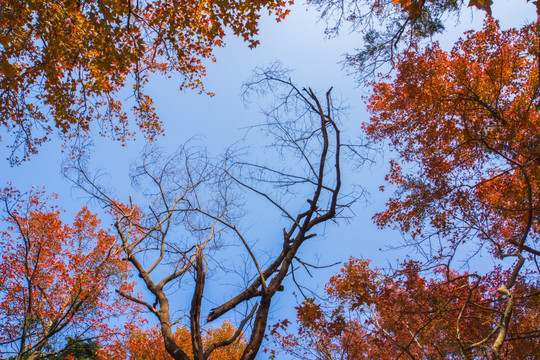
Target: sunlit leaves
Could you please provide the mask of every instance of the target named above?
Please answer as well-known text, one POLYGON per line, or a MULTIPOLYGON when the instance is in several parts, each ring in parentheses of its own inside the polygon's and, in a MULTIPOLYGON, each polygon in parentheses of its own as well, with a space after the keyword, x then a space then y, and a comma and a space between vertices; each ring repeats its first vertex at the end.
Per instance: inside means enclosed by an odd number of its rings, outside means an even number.
POLYGON ((281 20, 288 12, 283 6, 292 2, 283 0, 217 1, 191 1, 165 0, 151 1, 97 0, 27 1, 16 0, 3 4, 0 11, 0 124, 13 140, 11 162, 16 163, 26 159, 57 130, 62 137, 69 138, 86 135, 95 123, 102 135, 124 142, 134 135, 134 128, 129 124, 132 117, 145 137, 152 138, 162 133, 162 126, 153 108, 152 101, 143 91, 151 73, 182 76, 180 86, 205 92, 201 79, 205 74, 204 59, 214 60, 213 49, 222 46, 227 28, 253 46, 257 44, 258 21, 262 10, 267 10, 281 20), (133 85, 132 97, 126 102, 127 86, 133 85))
POLYGON ((369 108, 373 114, 372 121, 364 126, 373 139, 387 139, 407 165, 403 168, 394 161, 387 179, 401 189, 400 195, 389 199, 388 210, 377 215, 376 220, 379 225, 397 224, 402 230, 418 235, 424 230, 434 229, 459 241, 460 234, 485 239, 499 257, 512 250, 503 248, 520 242, 522 238, 537 239, 540 204, 540 131, 538 64, 538 24, 533 24, 520 30, 500 31, 495 21, 486 21, 484 31, 467 33, 467 38, 458 42, 450 53, 442 50, 436 44, 425 50, 413 49, 405 54, 399 63, 397 77, 391 82, 375 83, 374 93, 369 102, 369 108))

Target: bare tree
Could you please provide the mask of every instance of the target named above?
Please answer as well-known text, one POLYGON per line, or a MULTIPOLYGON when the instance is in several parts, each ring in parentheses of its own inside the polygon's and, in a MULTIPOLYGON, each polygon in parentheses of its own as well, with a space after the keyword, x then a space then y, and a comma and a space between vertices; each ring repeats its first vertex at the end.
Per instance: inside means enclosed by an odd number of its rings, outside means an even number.
POLYGON ((330 89, 320 98, 311 88, 297 88, 282 70, 274 66, 267 70, 257 71, 251 82, 246 85, 245 93, 273 94, 277 101, 266 114, 267 122, 263 127, 274 140, 270 145, 280 158, 279 165, 243 161, 239 151, 229 150, 222 159, 211 159, 204 149, 185 146, 172 156, 166 156, 154 147, 147 147, 140 161, 132 169, 132 184, 151 200, 146 210, 136 205, 132 198, 125 205, 114 199, 89 173, 80 159, 66 169, 66 175, 102 205, 114 219, 114 226, 127 259, 149 293, 142 298, 121 292, 123 296, 147 308, 159 321, 166 350, 175 359, 188 360, 187 350, 174 342, 174 329, 185 315, 189 318, 193 358, 197 360, 208 359, 214 350, 230 345, 242 335, 248 339, 241 359, 254 359, 262 344, 274 295, 283 290, 283 281, 297 265, 307 267, 309 263, 299 257, 299 250, 305 242, 317 236, 315 229, 330 221, 336 221, 342 217, 342 212, 355 201, 355 196, 342 196, 342 150, 357 150, 342 142, 330 89), (204 293, 208 281, 227 268, 226 259, 217 252, 224 246, 239 243, 250 263, 244 285, 226 300, 209 310, 206 320, 210 322, 235 315, 237 321, 237 331, 231 338, 204 346, 202 313, 211 300, 204 293), (240 190, 258 194, 282 214, 286 223, 277 251, 265 253, 262 261, 261 251, 254 248, 255 242, 241 230, 238 221, 243 211, 240 190), (174 287, 193 288, 190 304, 182 304, 175 294, 174 287), (174 309, 187 308, 182 316, 174 316, 174 309))

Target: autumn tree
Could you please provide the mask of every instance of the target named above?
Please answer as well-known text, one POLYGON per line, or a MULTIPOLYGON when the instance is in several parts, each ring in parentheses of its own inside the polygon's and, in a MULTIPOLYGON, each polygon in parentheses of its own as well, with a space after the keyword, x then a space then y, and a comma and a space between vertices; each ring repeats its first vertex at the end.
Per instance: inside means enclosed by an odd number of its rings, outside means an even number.
MULTIPOLYGON (((210 359, 216 351, 230 347, 245 334, 240 359, 254 359, 263 340, 273 299, 283 288, 285 278, 299 266, 308 267, 309 263, 300 257, 299 250, 304 243, 317 236, 315 229, 328 222, 338 220, 355 199, 351 193, 348 198, 341 195, 341 153, 355 148, 351 144, 343 147, 337 122, 338 108, 333 104, 330 90, 320 99, 312 89, 296 87, 279 68, 273 67, 256 75, 245 91, 267 95, 271 93, 279 97, 277 103, 267 112, 268 122, 263 128, 267 130, 265 137, 276 139, 265 152, 265 158, 271 157, 269 149, 277 150, 280 167, 272 167, 264 163, 253 163, 239 156, 240 150, 229 150, 222 159, 213 160, 201 148, 185 147, 171 156, 147 147, 142 158, 132 169, 132 183, 152 200, 144 208, 131 199, 122 204, 105 190, 80 161, 67 168, 66 175, 107 209, 113 219, 118 238, 126 258, 148 292, 146 297, 140 299, 121 292, 123 296, 145 307, 159 323, 165 349, 175 359, 188 360, 192 351, 194 360, 210 359), (266 248, 242 230, 238 215, 247 210, 240 206, 238 195, 245 191, 258 195, 283 216, 285 226, 276 239, 268 242, 266 248), (204 311, 207 322, 234 320, 236 331, 225 339, 208 343, 204 341, 204 311), (178 341, 174 334, 181 325, 189 326, 190 344, 178 341), (187 301, 173 292, 178 288, 191 290, 191 300, 187 301), (210 280, 234 285, 216 292, 214 284, 210 280), (236 250, 228 253, 226 248, 234 245, 236 250), (235 285, 234 274, 240 275, 235 285)), ((257 216, 263 221, 266 211, 257 216)))
MULTIPOLYGON (((281 350, 300 359, 318 360, 403 359, 492 359, 490 345, 486 340, 494 330, 493 319, 499 317, 505 302, 504 297, 492 290, 512 274, 496 269, 481 277, 475 274, 459 273, 443 266, 428 272, 422 272, 418 262, 408 261, 400 265, 401 269, 390 273, 369 266, 369 260, 350 259, 336 276, 331 278, 325 289, 325 298, 320 300, 308 299, 297 308, 298 331, 293 333, 289 322, 284 320, 273 327, 272 335, 281 350)), ((501 349, 501 356, 508 359, 533 359, 540 351, 539 307, 539 282, 520 281, 514 292, 516 303, 513 326, 509 328, 507 339, 501 349)))
POLYGON ((99 341, 105 345, 118 330, 108 321, 128 312, 125 299, 115 296, 112 287, 130 291, 131 285, 126 282, 127 269, 113 235, 101 228, 96 215, 84 208, 77 214, 72 225, 63 224, 58 207, 49 205, 51 198, 45 196, 43 191, 34 190, 28 193, 22 193, 9 186, 1 191, 0 196, 5 213, 0 242, 0 324, 0 353, 19 359, 52 358, 63 353, 67 349, 86 341, 99 341))
POLYGON ((224 46, 224 38, 227 30, 242 38, 252 46, 257 44, 258 21, 261 12, 267 11, 274 14, 279 22, 288 12, 284 7, 292 1, 281 0, 273 1, 262 0, 192 1, 164 0, 151 1, 115 0, 93 0, 31 1, 16 0, 3 3, 0 10, 0 125, 13 140, 10 160, 12 164, 25 160, 56 132, 63 138, 82 137, 91 130, 93 122, 101 134, 123 142, 132 136, 134 129, 128 126, 129 119, 133 118, 144 136, 151 139, 162 132, 161 124, 154 110, 152 99, 144 93, 144 86, 154 73, 170 76, 180 75, 183 79, 179 86, 204 90, 201 80, 205 73, 204 59, 214 60, 213 48, 224 46), (128 115, 123 97, 118 94, 125 88, 132 93, 132 115, 128 115))
MULTIPOLYGON (((501 277, 490 291, 504 299, 493 316, 484 318, 491 328, 490 332, 473 344, 463 344, 464 354, 476 346, 490 343, 493 359, 503 357, 505 345, 511 339, 510 332, 518 325, 521 303, 527 297, 519 293, 538 276, 538 242, 540 227, 540 143, 538 22, 519 29, 501 31, 496 21, 486 20, 483 31, 468 33, 466 38, 457 42, 451 52, 443 51, 435 44, 423 50, 414 47, 405 53, 398 64, 396 77, 374 85, 374 92, 369 101, 369 109, 372 113, 372 120, 364 127, 373 140, 386 141, 399 157, 392 161, 387 180, 399 190, 387 203, 387 210, 374 216, 378 225, 396 227, 408 235, 409 241, 423 254, 429 266, 442 265, 452 268, 465 261, 480 279, 487 277, 470 261, 480 254, 488 257, 501 268, 501 277)), ((538 296, 533 291, 526 296, 538 296)), ((461 332, 461 336, 473 336, 461 332)))
MULTIPOLYGON (((110 359, 157 360, 170 360, 172 358, 165 348, 161 332, 159 327, 147 328, 135 327, 130 330, 122 340, 113 346, 99 353, 100 359, 110 359)), ((216 328, 209 326, 203 335, 202 341, 205 346, 209 346, 214 343, 227 340, 234 336, 236 330, 230 321, 225 321, 222 325, 216 328)), ((221 347, 212 353, 209 359, 222 360, 236 360, 240 358, 246 344, 243 335, 240 335, 234 342, 225 347, 221 347)), ((184 326, 176 327, 174 334, 174 341, 186 351, 188 357, 193 358, 193 353, 190 333, 188 328, 184 326)))

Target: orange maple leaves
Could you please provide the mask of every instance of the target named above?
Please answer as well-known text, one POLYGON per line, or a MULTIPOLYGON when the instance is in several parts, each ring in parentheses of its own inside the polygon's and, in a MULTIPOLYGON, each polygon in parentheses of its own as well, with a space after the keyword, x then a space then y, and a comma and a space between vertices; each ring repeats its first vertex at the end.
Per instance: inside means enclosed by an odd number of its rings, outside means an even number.
MULTIPOLYGON (((172 358, 166 350, 163 342, 163 338, 160 329, 156 327, 146 329, 135 326, 131 326, 129 331, 123 340, 108 348, 100 351, 99 356, 102 359, 116 359, 120 360, 125 359, 150 360, 170 360, 172 358)), ((209 360, 239 360, 245 347, 246 340, 241 337, 228 346, 217 349, 210 355, 209 360)), ((226 341, 232 337, 236 329, 230 322, 226 321, 219 327, 206 329, 203 339, 205 346, 222 341, 226 341)), ((174 340, 182 349, 186 349, 189 358, 193 358, 192 349, 191 335, 187 327, 179 326, 174 333, 174 340)))
POLYGON ((11 162, 16 163, 37 152, 39 146, 57 129, 60 135, 66 138, 84 135, 90 131, 93 123, 97 124, 100 134, 123 142, 134 134, 124 102, 118 95, 127 85, 133 85, 131 106, 136 123, 146 137, 152 138, 163 132, 150 97, 142 92, 151 73, 180 74, 183 78, 181 86, 204 90, 201 80, 205 73, 204 59, 214 60, 213 49, 224 45, 225 29, 229 28, 252 46, 256 45, 257 25, 260 13, 264 8, 281 20, 288 12, 284 7, 291 2, 283 0, 217 1, 185 1, 175 0, 143 1, 97 0, 79 1, 66 0, 58 1, 43 0, 30 2, 18 0, 3 4, 0 14, 0 125, 8 130, 14 140, 11 162))
POLYGON ((100 221, 84 207, 77 215, 72 226, 64 224, 56 207, 47 205, 48 200, 40 190, 24 195, 12 188, 6 188, 0 194, 7 215, 5 219, 7 226, 1 233, 0 247, 2 251, 0 262, 0 321, 3 325, 0 329, 0 340, 3 345, 2 351, 21 356, 44 355, 61 351, 66 337, 79 338, 96 338, 104 344, 115 334, 115 329, 107 320, 130 312, 126 301, 114 295, 113 288, 120 288, 131 292, 132 285, 126 282, 127 265, 121 258, 121 253, 115 244, 115 238, 100 227, 100 221))
MULTIPOLYGON (((496 269, 483 278, 465 273, 460 273, 441 267, 425 274, 431 274, 432 278, 423 277, 419 264, 411 261, 403 263, 400 270, 386 275, 382 270, 370 268, 368 261, 351 258, 338 275, 332 277, 326 288, 327 300, 319 302, 309 299, 298 308, 299 334, 283 334, 283 330, 274 332, 278 342, 284 350, 304 358, 317 359, 372 359, 405 358, 416 359, 489 358, 489 344, 480 341, 496 327, 500 307, 504 300, 492 290, 501 280, 510 274, 496 269)), ((529 295, 538 291, 537 284, 523 284, 515 292, 515 299, 519 304, 516 308, 516 321, 509 334, 504 350, 508 359, 520 358, 540 352, 539 335, 537 325, 539 318, 536 309, 540 303, 538 297, 529 295)))
POLYGON ((475 229, 475 234, 493 245, 500 257, 501 245, 521 242, 521 237, 536 239, 539 235, 538 216, 540 197, 540 136, 538 130, 540 126, 538 84, 538 24, 532 24, 519 30, 500 31, 495 21, 487 21, 484 31, 468 33, 467 39, 459 41, 451 52, 442 51, 436 44, 423 51, 414 49, 406 53, 400 62, 396 79, 392 83, 376 83, 368 106, 373 114, 371 123, 364 126, 372 139, 388 139, 404 161, 416 165, 413 171, 406 171, 394 162, 388 180, 406 191, 398 197, 390 199, 387 211, 376 215, 378 225, 397 224, 405 231, 420 234, 423 229, 434 228, 444 234, 459 234, 464 229, 475 229))

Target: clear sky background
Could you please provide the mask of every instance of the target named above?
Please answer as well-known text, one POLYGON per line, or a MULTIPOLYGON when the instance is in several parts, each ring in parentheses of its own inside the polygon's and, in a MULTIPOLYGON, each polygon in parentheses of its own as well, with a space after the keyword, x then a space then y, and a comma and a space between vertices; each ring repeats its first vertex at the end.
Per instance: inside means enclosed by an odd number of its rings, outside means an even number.
MULTIPOLYGON (((202 135, 202 141, 215 155, 243 137, 246 127, 263 122, 263 118, 256 103, 246 107, 240 96, 241 84, 248 79, 253 68, 270 64, 278 59, 285 67, 293 69, 292 78, 298 85, 325 91, 333 85, 335 96, 342 96, 350 106, 347 118, 343 120, 342 130, 350 137, 360 134, 361 123, 370 120, 361 97, 369 94, 369 89, 359 87, 339 62, 343 59, 343 54, 361 46, 361 34, 348 34, 346 28, 338 38, 324 39, 324 22, 318 22, 318 13, 300 2, 292 8, 291 15, 278 24, 272 18, 262 17, 260 35, 261 44, 252 51, 239 39, 226 37, 227 46, 216 50, 217 63, 208 63, 205 88, 215 93, 214 97, 178 90, 178 79, 153 78, 148 88, 165 127, 165 135, 156 141, 170 152, 195 135, 202 135)), ((379 251, 400 242, 401 234, 391 230, 378 230, 370 221, 374 213, 383 209, 390 192, 380 193, 378 187, 384 184, 385 164, 391 155, 377 158, 375 166, 346 174, 345 181, 363 186, 370 194, 368 203, 354 207, 355 216, 349 224, 331 225, 324 230, 324 236, 305 244, 302 252, 313 258, 320 258, 321 265, 345 260, 351 256, 372 259, 374 264, 383 266, 407 255, 409 251, 379 251)), ((44 186, 49 193, 59 193, 59 204, 66 209, 66 220, 71 221, 74 213, 86 202, 59 173, 62 156, 60 142, 54 140, 42 146, 39 154, 20 166, 10 168, 7 161, 0 161, 0 184, 11 183, 22 192, 33 186, 44 186)), ((142 137, 125 145, 96 137, 93 164, 106 170, 108 179, 125 200, 130 191, 128 172, 131 161, 136 159, 145 142, 142 137)), ((251 197, 248 202, 247 214, 243 222, 251 239, 262 242, 281 237, 283 225, 278 214, 269 210, 265 202, 251 197)), ((517 25, 534 18, 534 6, 522 0, 497 0, 494 9, 494 17, 500 19, 502 27, 517 25)), ((460 24, 453 29, 453 19, 449 20, 448 31, 440 41, 446 49, 466 29, 471 27, 472 10, 464 9, 460 24)), ((312 289, 321 288, 332 273, 336 273, 339 267, 317 272, 315 278, 305 280, 312 289)), ((287 309, 295 300, 289 295, 294 289, 290 287, 276 305, 276 318, 284 317, 280 309, 287 309)), ((481 13, 474 11, 473 26, 478 27, 484 17, 481 13)), ((7 158, 6 142, 0 144, 0 159, 7 158)))

